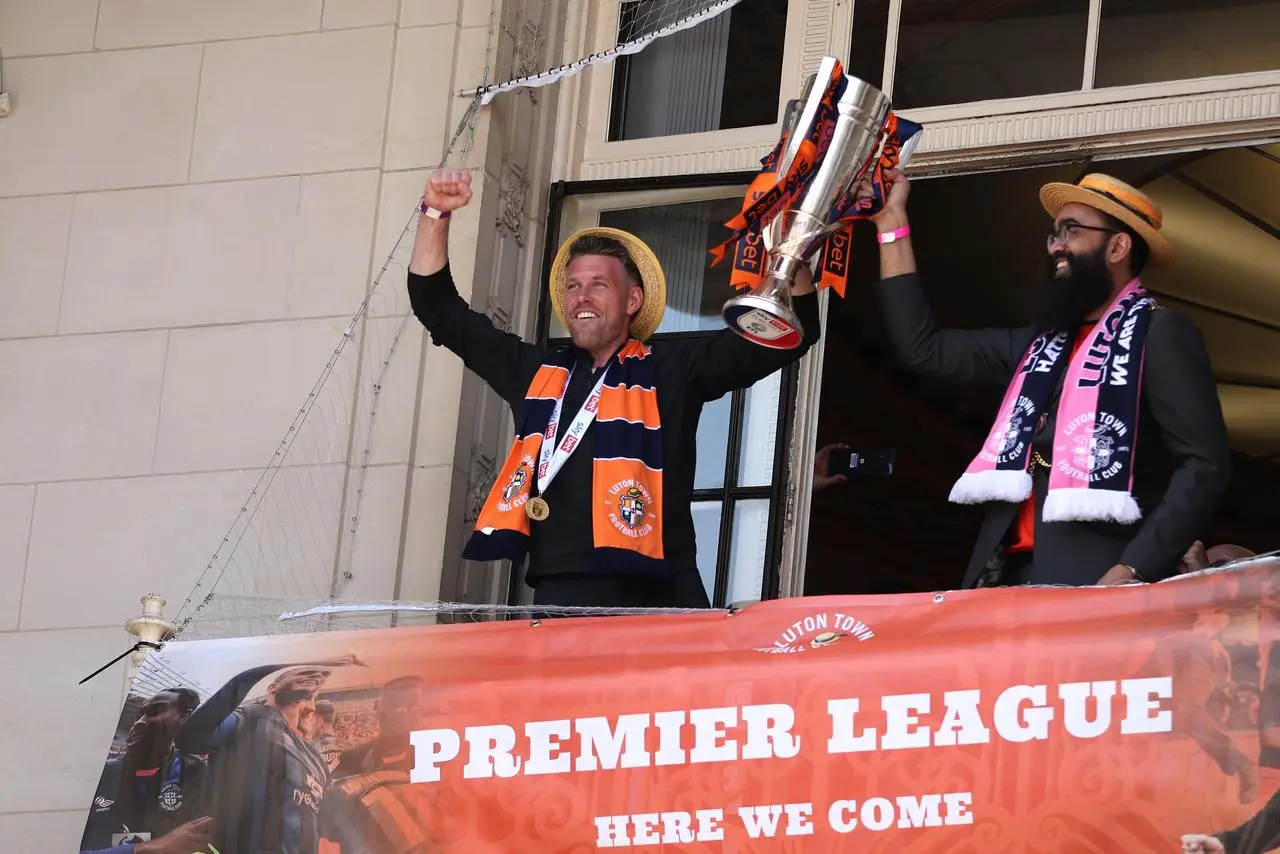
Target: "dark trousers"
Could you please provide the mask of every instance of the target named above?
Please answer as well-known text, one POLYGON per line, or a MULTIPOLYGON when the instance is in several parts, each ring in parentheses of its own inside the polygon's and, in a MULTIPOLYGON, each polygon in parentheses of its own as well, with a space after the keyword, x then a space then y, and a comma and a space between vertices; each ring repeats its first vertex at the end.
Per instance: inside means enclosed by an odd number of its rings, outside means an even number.
POLYGON ((682 570, 673 573, 658 575, 626 574, 562 574, 543 576, 533 582, 535 605, 617 608, 710 608, 710 603, 697 570, 682 570))
POLYGON ((1023 586, 1028 584, 1032 572, 1033 562, 1033 551, 1007 553, 1006 562, 998 586, 1023 586))

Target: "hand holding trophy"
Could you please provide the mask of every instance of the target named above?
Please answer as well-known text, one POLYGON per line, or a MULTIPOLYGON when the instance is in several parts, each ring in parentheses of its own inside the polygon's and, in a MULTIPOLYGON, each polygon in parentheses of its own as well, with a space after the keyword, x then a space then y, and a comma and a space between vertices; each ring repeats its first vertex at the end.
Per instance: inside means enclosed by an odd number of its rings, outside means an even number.
POLYGON ((839 59, 824 56, 816 73, 806 80, 801 99, 789 102, 780 142, 763 162, 763 169, 748 190, 742 214, 725 224, 736 233, 712 253, 718 263, 727 248, 736 243, 731 283, 750 291, 727 301, 721 313, 729 327, 752 342, 775 349, 794 349, 804 337, 791 303, 791 287, 797 271, 821 251, 819 287, 834 287, 843 295, 853 221, 874 215, 883 203, 882 173, 902 166, 920 138, 922 127, 893 115, 889 99, 875 87, 844 74, 839 59), (871 185, 870 195, 860 191, 868 181, 871 185))

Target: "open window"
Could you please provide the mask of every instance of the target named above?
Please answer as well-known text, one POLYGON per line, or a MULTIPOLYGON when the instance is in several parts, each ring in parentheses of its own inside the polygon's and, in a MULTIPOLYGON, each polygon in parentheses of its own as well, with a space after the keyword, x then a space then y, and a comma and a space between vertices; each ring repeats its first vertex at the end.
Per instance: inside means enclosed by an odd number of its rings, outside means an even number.
MULTIPOLYGON (((713 607, 772 597, 778 584, 780 510, 785 486, 788 404, 794 397, 794 367, 779 371, 747 389, 735 391, 705 405, 698 427, 693 505, 698 567, 713 607)), ((711 268, 708 248, 724 237, 723 224, 739 210, 746 185, 734 184, 674 190, 638 191, 565 195, 553 209, 546 257, 553 257, 561 241, 580 228, 598 225, 628 230, 647 242, 662 260, 667 279, 668 305, 653 342, 671 338, 711 336, 724 329, 720 308, 732 293, 727 262, 711 268)), ((542 339, 553 345, 569 343, 568 334, 545 302, 542 311, 542 339)))

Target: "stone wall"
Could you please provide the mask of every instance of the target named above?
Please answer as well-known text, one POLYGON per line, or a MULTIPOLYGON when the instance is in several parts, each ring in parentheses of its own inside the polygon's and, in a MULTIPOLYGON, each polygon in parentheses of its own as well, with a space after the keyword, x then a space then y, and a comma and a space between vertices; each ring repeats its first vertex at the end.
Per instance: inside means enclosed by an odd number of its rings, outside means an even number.
MULTIPOLYGON (((165 596, 171 617, 191 590, 340 341, 372 277, 382 267, 469 101, 456 92, 480 82, 499 35, 487 0, 0 0, 0 53, 13 112, 0 121, 0 664, 0 769, 0 836, 35 854, 74 851, 125 691, 123 662, 82 687, 75 682, 128 647, 123 625, 149 591, 165 596)), ((462 524, 474 441, 478 426, 458 421, 464 371, 456 357, 425 344, 416 320, 406 326, 379 390, 376 433, 361 435, 380 342, 390 342, 403 306, 403 268, 392 265, 383 286, 396 294, 376 302, 345 353, 347 378, 326 391, 332 442, 295 452, 288 473, 303 500, 307 483, 338 483, 326 516, 313 508, 303 526, 270 531, 276 546, 306 535, 320 544, 316 563, 344 597, 434 599, 440 594, 446 529, 462 524), (357 537, 348 530, 357 484, 362 488, 357 537)), ((453 267, 464 297, 483 276, 476 308, 490 309, 497 293, 516 332, 533 329, 527 271, 534 269, 541 215, 524 204, 546 193, 529 141, 548 120, 511 105, 506 133, 487 107, 455 163, 480 174, 476 202, 453 221, 453 267)), ((261 570, 283 574, 292 560, 286 552, 261 570)), ((279 578, 265 586, 282 594, 300 591, 279 578)))

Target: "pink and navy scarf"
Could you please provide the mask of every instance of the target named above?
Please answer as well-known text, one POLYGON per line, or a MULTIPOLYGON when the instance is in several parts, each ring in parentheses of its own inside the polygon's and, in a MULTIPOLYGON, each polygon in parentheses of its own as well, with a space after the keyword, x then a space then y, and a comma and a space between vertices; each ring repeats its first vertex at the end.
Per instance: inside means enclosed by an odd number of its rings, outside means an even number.
POLYGON ((1043 514, 1044 521, 1109 521, 1134 524, 1142 514, 1131 492, 1145 339, 1154 303, 1136 277, 1118 294, 1072 359, 1068 359, 1072 333, 1054 330, 1037 336, 1030 344, 1006 392, 999 414, 981 450, 953 487, 949 501, 968 504, 995 501, 1021 502, 1030 497, 1032 489, 1029 460, 1039 423, 1065 364, 1066 374, 1057 411, 1051 470, 1043 514))

